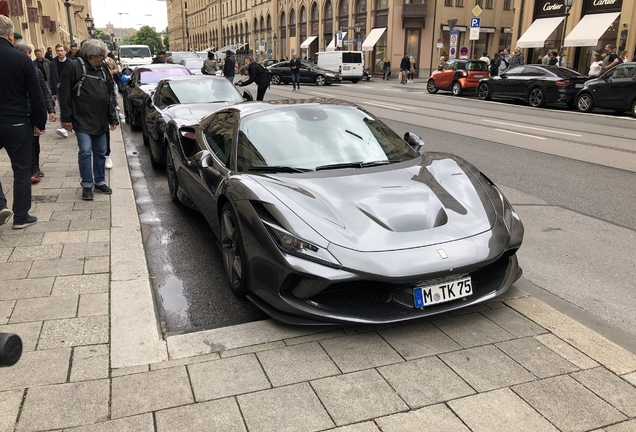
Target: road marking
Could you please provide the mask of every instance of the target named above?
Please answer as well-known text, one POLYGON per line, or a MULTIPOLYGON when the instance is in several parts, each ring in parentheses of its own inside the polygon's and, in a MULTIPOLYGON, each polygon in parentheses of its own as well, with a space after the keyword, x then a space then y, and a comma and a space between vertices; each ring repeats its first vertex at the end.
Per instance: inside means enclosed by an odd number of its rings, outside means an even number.
POLYGON ((545 140, 548 138, 536 136, 522 133, 511 131, 503 129, 494 129, 497 131, 505 132, 518 135, 534 138, 544 140, 545 140))
POLYGON ((499 124, 503 125, 512 126, 519 128, 529 129, 534 130, 548 132, 552 133, 577 137, 582 137, 582 135, 563 132, 557 131, 550 129, 539 128, 537 127, 525 126, 517 124, 491 120, 486 119, 482 119, 482 121, 486 122, 499 124))
MULTIPOLYGON (((403 111, 404 110, 393 105, 383 104, 375 102, 373 102, 361 101, 360 104, 363 104, 375 106, 399 111, 403 111)), ((418 109, 415 108, 409 108, 414 111, 418 109)))

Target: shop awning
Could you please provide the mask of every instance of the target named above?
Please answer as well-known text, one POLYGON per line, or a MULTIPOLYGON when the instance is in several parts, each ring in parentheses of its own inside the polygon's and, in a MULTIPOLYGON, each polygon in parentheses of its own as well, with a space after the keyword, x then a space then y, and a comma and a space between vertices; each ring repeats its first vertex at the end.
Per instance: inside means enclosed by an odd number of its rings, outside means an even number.
POLYGON ((308 49, 311 44, 317 37, 318 36, 309 36, 305 41, 301 43, 300 48, 303 49, 308 49))
POLYGON ((330 43, 326 48, 325 51, 334 51, 337 45, 337 40, 338 34, 342 33, 342 40, 346 39, 347 35, 348 35, 349 31, 343 31, 341 32, 336 32, 336 37, 333 38, 330 43))
POLYGON ((609 13, 589 14, 585 15, 565 39, 564 46, 596 46, 599 40, 620 14, 620 12, 609 13))
POLYGON ((371 31, 363 42, 362 45, 362 51, 372 51, 375 45, 380 38, 383 34, 387 28, 375 28, 371 30, 371 31))
POLYGON ((529 28, 524 33, 518 41, 517 46, 521 48, 540 48, 544 47, 546 39, 550 36, 559 24, 563 21, 564 17, 553 17, 551 18, 544 18, 535 20, 529 28))

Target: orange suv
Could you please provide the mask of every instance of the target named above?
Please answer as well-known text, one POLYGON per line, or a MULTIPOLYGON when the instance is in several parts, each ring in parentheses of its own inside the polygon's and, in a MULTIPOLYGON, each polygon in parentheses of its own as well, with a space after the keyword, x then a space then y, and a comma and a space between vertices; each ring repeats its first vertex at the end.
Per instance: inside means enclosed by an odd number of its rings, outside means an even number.
POLYGON ((475 91, 481 79, 485 78, 490 76, 488 64, 483 61, 456 59, 449 60, 432 73, 427 83, 427 91, 432 94, 436 94, 438 90, 451 90, 454 96, 459 96, 465 91, 475 91))

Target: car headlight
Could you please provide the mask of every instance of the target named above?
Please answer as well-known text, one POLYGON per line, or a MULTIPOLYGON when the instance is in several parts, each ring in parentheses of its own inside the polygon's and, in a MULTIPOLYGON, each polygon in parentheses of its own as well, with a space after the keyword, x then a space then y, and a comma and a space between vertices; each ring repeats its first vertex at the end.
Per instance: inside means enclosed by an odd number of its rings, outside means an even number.
POLYGON ((325 75, 329 77, 335 77, 335 74, 331 73, 326 73, 325 75))
POLYGON ((261 220, 280 249, 285 253, 324 265, 330 267, 340 269, 341 265, 329 251, 314 244, 298 237, 291 233, 269 222, 261 220))

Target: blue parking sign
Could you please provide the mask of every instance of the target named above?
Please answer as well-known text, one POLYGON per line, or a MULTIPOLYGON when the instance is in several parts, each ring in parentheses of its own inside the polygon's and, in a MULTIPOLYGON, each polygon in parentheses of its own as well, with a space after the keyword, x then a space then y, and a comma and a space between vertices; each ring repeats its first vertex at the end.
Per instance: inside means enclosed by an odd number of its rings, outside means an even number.
POLYGON ((470 19, 470 27, 473 28, 480 28, 480 23, 481 19, 477 17, 474 17, 470 19))

